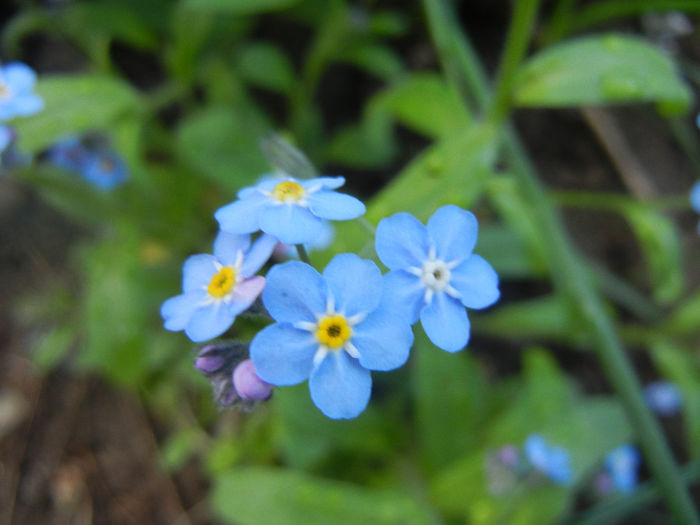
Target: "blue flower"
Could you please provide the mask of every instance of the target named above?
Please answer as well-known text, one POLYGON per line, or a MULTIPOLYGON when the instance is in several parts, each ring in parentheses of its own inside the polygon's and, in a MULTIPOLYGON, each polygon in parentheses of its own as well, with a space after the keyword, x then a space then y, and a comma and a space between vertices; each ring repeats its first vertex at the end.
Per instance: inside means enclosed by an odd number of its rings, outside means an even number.
MULTIPOLYGON (((700 213, 700 181, 692 187, 690 194, 690 201, 692 206, 696 212, 700 213)), ((700 233, 700 222, 698 225, 698 233, 700 233)))
POLYGON ((244 188, 238 192, 238 200, 217 210, 215 217, 223 231, 238 234, 251 233, 260 230, 273 235, 286 244, 299 244, 313 242, 323 233, 323 219, 334 220, 347 220, 357 218, 365 212, 365 205, 355 197, 331 191, 343 185, 346 180, 342 177, 322 177, 305 180, 298 180, 285 174, 283 178, 267 178, 253 187, 244 188))
POLYGON ((612 479, 613 486, 623 493, 631 493, 635 488, 638 481, 637 472, 641 459, 637 448, 629 444, 624 444, 607 454, 605 461, 605 467, 612 479))
POLYGON ((386 294, 393 307, 401 311, 412 324, 420 319, 426 334, 435 345, 447 351, 454 352, 465 347, 469 338, 470 326, 465 307, 477 309, 485 308, 499 299, 498 276, 491 266, 481 257, 472 253, 477 240, 478 223, 473 214, 454 205, 447 205, 437 210, 425 226, 409 213, 399 213, 381 220, 376 231, 375 248, 380 260, 391 270, 386 276, 386 294))
POLYGON ((123 183, 127 178, 127 169, 125 164, 119 155, 111 151, 96 151, 90 153, 85 159, 80 169, 80 173, 83 179, 102 190, 109 190, 123 183))
POLYGON ((267 275, 268 282, 262 296, 265 307, 276 322, 257 334, 250 345, 250 354, 260 379, 278 386, 293 385, 308 379, 311 397, 316 406, 329 418, 355 418, 366 408, 371 392, 370 370, 385 371, 397 368, 406 362, 414 338, 410 326, 389 309, 381 306, 383 278, 376 265, 353 254, 339 254, 332 259, 321 275, 309 265, 298 261, 290 261, 273 267, 267 275))
POLYGON ((648 384, 644 389, 644 396, 648 406, 656 413, 663 416, 673 416, 679 412, 682 402, 682 396, 677 386, 669 382, 663 381, 658 381, 648 384))
POLYGON ((572 478, 572 474, 569 465, 569 455, 565 448, 550 446, 542 436, 538 434, 531 434, 526 440, 524 448, 526 457, 530 464, 537 470, 558 484, 567 484, 571 482, 572 478))
POLYGON ((60 168, 76 172, 81 172, 86 161, 90 153, 86 148, 78 137, 68 137, 55 144, 48 150, 47 155, 48 161, 60 168))
POLYGON ((160 308, 165 328, 172 331, 184 330, 187 336, 194 342, 203 342, 221 335, 232 325, 237 315, 250 307, 265 286, 265 278, 254 275, 268 259, 277 241, 274 237, 264 235, 251 245, 249 235, 236 235, 220 232, 214 243, 214 255, 202 254, 192 256, 187 259, 183 267, 182 294, 166 300, 160 308))
POLYGON ((18 116, 26 116, 34 114, 43 109, 43 100, 36 94, 32 90, 36 82, 36 73, 28 66, 19 62, 12 62, 0 67, 0 121, 5 121, 18 116))

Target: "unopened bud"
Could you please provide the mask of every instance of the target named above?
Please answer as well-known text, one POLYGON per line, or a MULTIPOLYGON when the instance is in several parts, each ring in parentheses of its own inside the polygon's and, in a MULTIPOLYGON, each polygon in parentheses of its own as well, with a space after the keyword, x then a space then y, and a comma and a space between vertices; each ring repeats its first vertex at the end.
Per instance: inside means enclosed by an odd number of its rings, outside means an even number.
POLYGON ((233 371, 233 385, 240 398, 248 400, 266 400, 270 398, 272 394, 273 386, 259 378, 257 374, 252 360, 247 359, 240 362, 233 371))

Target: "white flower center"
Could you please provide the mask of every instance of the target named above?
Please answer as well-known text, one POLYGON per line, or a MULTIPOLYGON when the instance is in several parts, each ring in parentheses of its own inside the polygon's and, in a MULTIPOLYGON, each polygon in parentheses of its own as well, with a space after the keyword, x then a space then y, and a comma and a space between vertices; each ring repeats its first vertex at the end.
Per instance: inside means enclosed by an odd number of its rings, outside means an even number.
POLYGON ((449 285, 451 273, 448 265, 444 261, 437 259, 429 260, 424 262, 421 269, 420 279, 426 287, 431 289, 435 292, 439 292, 445 290, 449 285))

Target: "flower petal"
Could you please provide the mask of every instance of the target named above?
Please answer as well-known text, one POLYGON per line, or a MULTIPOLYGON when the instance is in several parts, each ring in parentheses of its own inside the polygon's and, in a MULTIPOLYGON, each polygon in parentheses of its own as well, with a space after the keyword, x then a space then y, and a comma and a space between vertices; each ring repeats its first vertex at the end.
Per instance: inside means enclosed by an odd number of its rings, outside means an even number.
POLYGON ((362 366, 370 370, 386 371, 395 369, 403 365, 407 361, 414 338, 410 325, 402 318, 385 309, 380 309, 369 315, 364 321, 354 327, 351 341, 360 353, 359 361, 362 366))
POLYGON ((455 299, 442 292, 434 294, 431 302, 423 309, 420 316, 422 325, 429 339, 438 347, 449 352, 456 352, 465 347, 469 339, 470 325, 464 306, 455 299))
POLYGON ((419 318, 421 309, 425 306, 425 287, 418 277, 403 270, 393 270, 384 275, 384 291, 382 299, 382 305, 389 307, 397 314, 401 316, 410 324, 415 323, 419 318))
POLYGON ((233 323, 235 319, 235 315, 230 310, 227 305, 221 302, 216 302, 201 307, 195 311, 185 329, 186 335, 194 342, 203 342, 217 337, 225 332, 233 323))
POLYGON ((381 220, 377 227, 375 239, 375 248, 380 261, 391 270, 402 269, 412 266, 419 267, 428 258, 429 246, 428 234, 425 226, 412 215, 402 212, 381 220))
POLYGON ((692 206, 696 212, 700 212, 700 181, 692 187, 690 194, 690 201, 692 206))
POLYGON ((264 289, 266 282, 265 278, 261 276, 253 276, 239 283, 235 286, 232 301, 229 305, 229 310, 235 315, 236 315, 249 308, 252 303, 254 302, 264 289))
POLYGON ((326 190, 333 190, 343 186, 345 182, 345 178, 341 176, 330 177, 326 176, 327 177, 319 177, 302 181, 298 181, 306 191, 313 191, 322 188, 326 190))
POLYGON ((269 383, 280 386, 297 384, 307 379, 313 368, 313 360, 317 347, 310 332, 296 329, 288 324, 275 323, 261 330, 252 341, 250 347, 250 355, 258 375, 261 379, 269 383))
POLYGON ((270 314, 276 321, 293 323, 301 321, 317 322, 316 314, 325 313, 327 292, 325 282, 319 273, 307 264, 297 261, 289 261, 285 263, 273 266, 267 275, 267 284, 262 295, 263 303, 270 314))
POLYGON ((331 220, 347 220, 354 219, 364 214, 366 210, 365 205, 359 200, 352 196, 331 191, 321 191, 311 194, 307 198, 311 212, 315 215, 321 218, 331 220))
POLYGON ((237 193, 238 198, 242 200, 262 195, 271 191, 279 183, 284 180, 278 176, 275 176, 271 174, 267 174, 262 176, 259 181, 255 186, 243 188, 237 193))
POLYGON ((498 275, 488 262, 478 255, 472 255, 452 270, 450 278, 450 285, 460 293, 460 300, 465 307, 476 309, 485 308, 496 302, 500 296, 498 285, 498 275))
POLYGON ((267 207, 260 215, 260 229, 276 237, 282 242, 288 244, 299 244, 313 241, 321 234, 323 228, 321 219, 313 215, 309 210, 292 203, 285 203, 267 207))
POLYGON ((36 82, 36 74, 32 68, 21 62, 11 62, 2 67, 2 75, 7 84, 13 92, 23 92, 32 89, 36 82))
POLYGON ((349 316, 361 313, 366 314, 375 310, 379 305, 381 299, 383 282, 381 273, 377 266, 371 261, 362 259, 354 254, 346 253, 336 255, 326 267, 322 274, 335 301, 335 310, 349 316))
POLYGON ((476 217, 470 212, 453 205, 447 205, 438 209, 428 221, 427 229, 436 249, 437 258, 447 262, 464 259, 471 255, 477 240, 478 230, 478 223, 476 217))
POLYGON ((20 116, 30 116, 42 110, 44 106, 44 103, 42 98, 36 94, 32 93, 25 93, 15 98, 14 103, 15 115, 20 116))
POLYGON ((215 264, 217 259, 212 255, 206 254, 198 254, 189 257, 185 262, 183 266, 183 280, 182 284, 183 292, 187 292, 204 288, 210 283, 212 277, 217 271, 215 264))
POLYGON ((259 220, 261 212, 268 206, 270 206, 270 200, 265 196, 261 194, 235 201, 217 210, 214 215, 219 224, 221 229, 227 232, 241 234, 252 233, 260 229, 259 220))
POLYGON ((277 237, 267 234, 263 234, 253 243, 250 249, 245 256, 241 270, 243 276, 249 276, 258 271, 269 259, 278 243, 277 237))
POLYGON ((165 301, 161 306, 160 313, 164 321, 164 326, 166 330, 173 331, 179 331, 184 330, 193 314, 201 305, 205 298, 206 292, 202 291, 194 291, 173 297, 165 301))
POLYGON ((328 417, 334 419, 348 419, 356 417, 366 408, 371 392, 371 379, 370 372, 361 366, 356 359, 351 358, 345 351, 336 351, 329 353, 311 374, 309 381, 311 397, 315 405, 328 417))
POLYGON ((218 259, 221 264, 227 266, 233 266, 236 261, 239 250, 244 253, 250 248, 250 235, 246 234, 235 234, 224 231, 220 231, 217 235, 214 242, 213 249, 214 256, 218 259))

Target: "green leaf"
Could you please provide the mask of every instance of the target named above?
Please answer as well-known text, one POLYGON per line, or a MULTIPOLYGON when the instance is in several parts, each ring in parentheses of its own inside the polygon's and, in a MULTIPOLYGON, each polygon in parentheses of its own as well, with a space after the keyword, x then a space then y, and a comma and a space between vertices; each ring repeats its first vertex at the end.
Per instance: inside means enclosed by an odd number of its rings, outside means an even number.
POLYGON ((188 8, 205 11, 217 11, 241 15, 246 14, 253 14, 284 9, 296 4, 299 0, 183 0, 182 6, 188 8))
POLYGON ((450 136, 456 134, 462 134, 470 122, 470 118, 460 97, 440 76, 434 73, 415 73, 399 83, 378 94, 372 103, 382 108, 391 114, 398 122, 415 131, 430 137, 450 136))
POLYGON ((401 59, 396 53, 386 46, 373 43, 364 43, 353 46, 340 56, 339 59, 350 63, 385 81, 389 82, 395 79, 402 73, 404 68, 401 59))
POLYGON ((234 192, 250 183, 270 169, 259 147, 259 141, 266 131, 266 127, 260 116, 253 112, 231 107, 221 106, 208 108, 185 119, 178 128, 177 137, 179 151, 185 161, 228 190, 234 192))
POLYGON ((289 92, 295 84, 295 74, 291 63, 286 55, 274 45, 265 43, 251 43, 241 50, 236 63, 236 70, 243 80, 258 86, 283 93, 289 92))
POLYGON ((653 295, 659 302, 669 302, 677 299, 683 290, 683 270, 682 272, 680 241, 673 222, 665 216, 652 208, 643 204, 630 203, 622 208, 623 213, 636 235, 649 267, 651 283, 653 287, 653 295))
POLYGON ((494 268, 501 278, 527 278, 535 276, 541 276, 543 272, 534 265, 532 259, 525 249, 522 239, 511 229, 503 225, 497 224, 493 225, 489 224, 484 227, 480 227, 478 243, 476 252, 487 260, 494 268))
POLYGON ((698 321, 700 318, 700 289, 676 308, 664 326, 663 332, 682 335, 693 334, 700 332, 700 324, 698 321))
POLYGON ((332 523, 347 525, 386 524, 406 525, 430 523, 430 519, 426 511, 417 503, 415 498, 397 492, 374 489, 369 490, 347 483, 328 480, 289 470, 257 467, 239 468, 215 479, 212 500, 213 507, 217 514, 231 522, 243 525, 296 525, 302 523, 309 525, 325 525, 332 523))
POLYGON ((564 42, 546 49, 534 56, 523 65, 517 77, 514 93, 515 103, 520 106, 572 106, 617 103, 659 102, 683 112, 689 107, 692 97, 690 90, 679 74, 673 61, 658 48, 638 38, 614 34, 600 36, 591 36, 564 42))
POLYGON ((202 433, 197 429, 188 427, 177 431, 170 435, 162 446, 159 452, 160 463, 165 470, 169 472, 174 472, 184 465, 187 460, 192 456, 195 451, 202 443, 202 433))
POLYGON ((48 371, 55 367, 70 350, 76 342, 77 333, 75 327, 71 324, 65 324, 54 328, 42 337, 33 351, 33 361, 42 370, 48 371))
POLYGON ((88 130, 106 128, 125 113, 136 111, 140 108, 140 101, 135 91, 130 86, 115 78, 104 75, 89 75, 67 76, 60 75, 41 77, 37 83, 36 92, 43 98, 45 106, 43 111, 29 117, 12 119, 12 126, 16 128, 22 148, 34 152, 44 149, 64 137, 79 134, 88 130))

